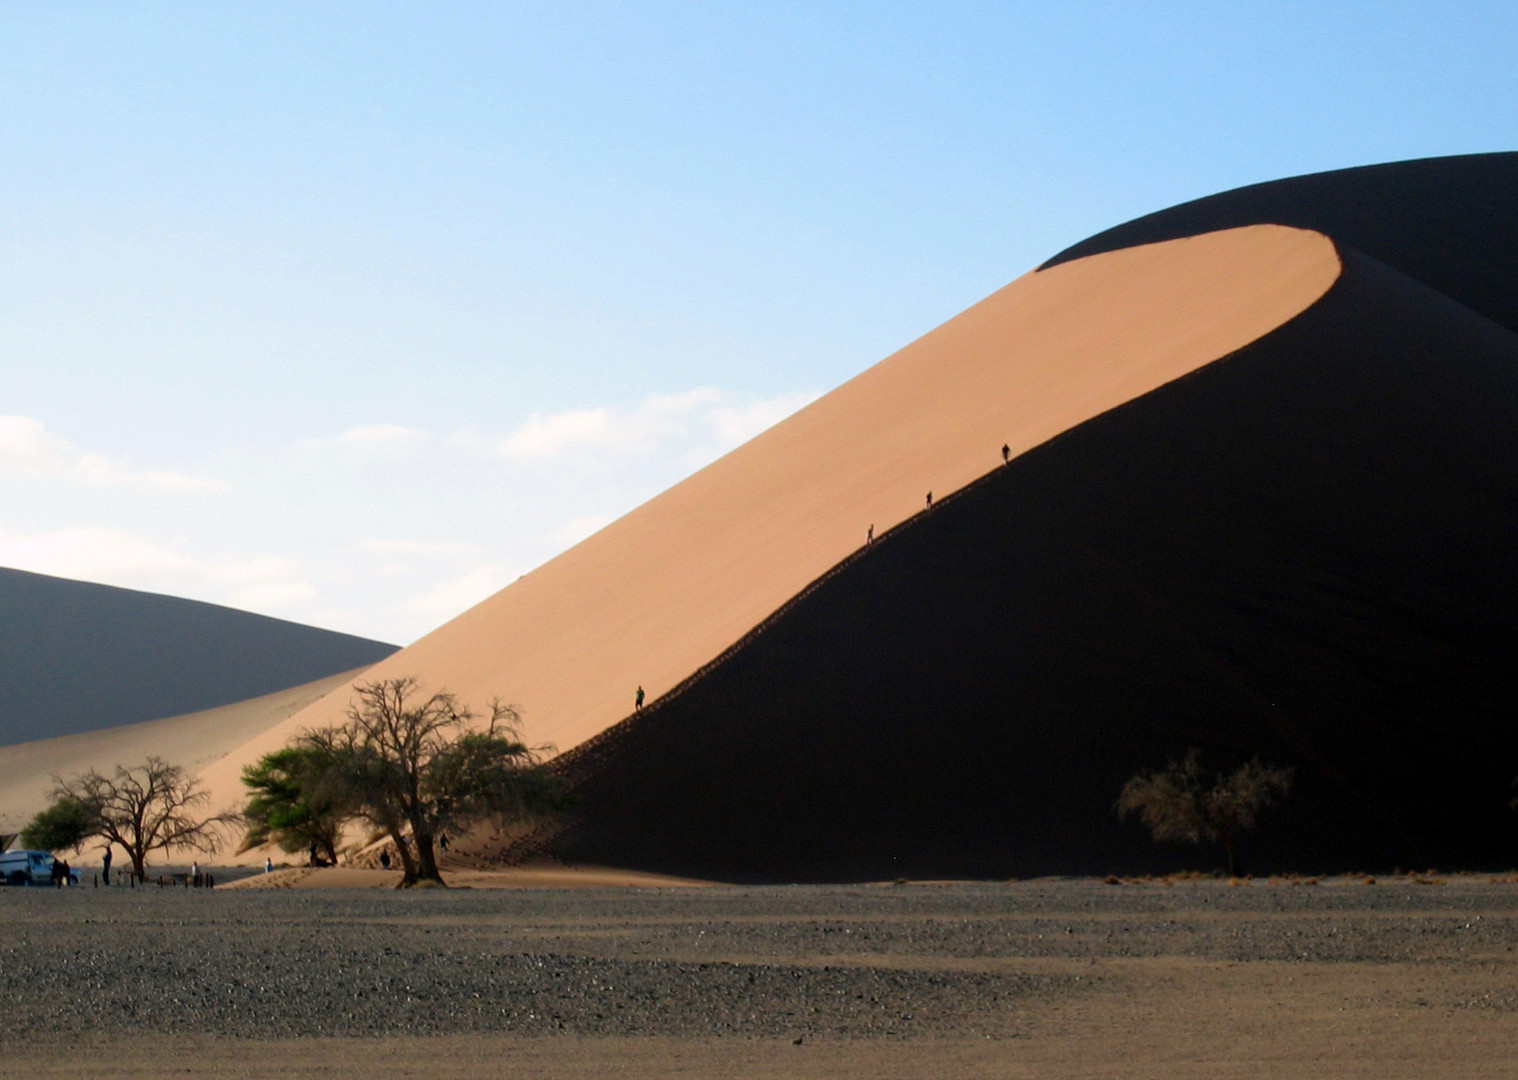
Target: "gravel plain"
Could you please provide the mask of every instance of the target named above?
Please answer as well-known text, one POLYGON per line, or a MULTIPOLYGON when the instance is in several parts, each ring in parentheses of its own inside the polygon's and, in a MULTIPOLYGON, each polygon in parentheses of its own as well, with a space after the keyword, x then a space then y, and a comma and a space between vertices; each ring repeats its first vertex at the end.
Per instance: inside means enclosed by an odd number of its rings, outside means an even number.
POLYGON ((1057 1036, 1081 1047, 1142 1032, 1152 1053, 1168 1024, 1192 1058, 1203 1034, 1238 1025, 1264 1039, 1260 1016, 1301 1033, 1320 1023, 1327 1046, 1384 1025, 1392 1040, 1464 1016, 1477 1036, 1518 1049, 1518 881, 1459 877, 1231 884, 1217 879, 1111 884, 1088 880, 893 885, 561 890, 370 890, 0 889, 0 999, 7 1042, 46 1060, 49 1046, 151 1039, 177 1046, 193 1039, 296 1047, 465 1038, 594 1045, 623 1039, 645 1049, 661 1038, 686 1049, 745 1040, 808 1045, 1019 1045, 1057 1036))

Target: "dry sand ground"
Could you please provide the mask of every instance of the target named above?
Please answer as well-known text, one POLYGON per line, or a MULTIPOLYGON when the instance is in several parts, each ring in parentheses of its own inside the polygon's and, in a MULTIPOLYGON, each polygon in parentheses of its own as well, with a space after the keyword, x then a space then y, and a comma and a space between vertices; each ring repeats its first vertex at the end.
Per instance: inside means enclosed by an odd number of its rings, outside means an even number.
MULTIPOLYGON (((627 870, 589 866, 570 867, 554 863, 482 871, 451 864, 446 855, 440 862, 445 878, 453 888, 541 889, 710 887, 713 883, 627 870)), ((399 870, 340 867, 330 868, 280 867, 268 873, 256 873, 239 878, 226 887, 240 889, 395 889, 403 876, 399 870)))
POLYGON ((328 890, 0 891, 9 931, 0 945, 0 1003, 6 1016, 0 1074, 22 1076, 357 1076, 964 1077, 1509 1076, 1518 1074, 1518 882, 1459 877, 1428 885, 1403 878, 1371 885, 1341 879, 1315 886, 1207 881, 1111 886, 1089 880, 894 886, 401 892, 328 890))
POLYGON ((117 764, 137 764, 150 755, 157 755, 193 771, 226 755, 256 734, 284 720, 358 674, 353 670, 264 696, 208 710, 141 723, 0 747, 0 831, 19 830, 46 802, 54 775, 70 776, 94 767, 108 773, 117 764))

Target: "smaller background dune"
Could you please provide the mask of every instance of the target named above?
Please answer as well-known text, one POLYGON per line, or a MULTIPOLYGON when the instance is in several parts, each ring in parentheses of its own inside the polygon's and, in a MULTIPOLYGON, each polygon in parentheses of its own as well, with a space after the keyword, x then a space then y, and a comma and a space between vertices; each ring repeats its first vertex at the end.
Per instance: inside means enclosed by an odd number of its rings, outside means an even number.
POLYGON ((18 831, 44 804, 54 774, 71 775, 93 767, 105 772, 117 764, 132 765, 153 754, 193 771, 221 757, 263 731, 279 723, 356 675, 358 671, 346 671, 284 690, 212 709, 137 724, 0 747, 0 832, 18 831))

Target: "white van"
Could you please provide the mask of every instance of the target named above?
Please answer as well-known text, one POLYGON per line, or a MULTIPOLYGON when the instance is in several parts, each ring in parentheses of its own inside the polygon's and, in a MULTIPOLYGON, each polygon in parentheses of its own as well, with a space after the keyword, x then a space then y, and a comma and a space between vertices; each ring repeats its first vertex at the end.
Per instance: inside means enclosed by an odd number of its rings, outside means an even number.
MULTIPOLYGON (((52 873, 54 858, 49 852, 17 850, 0 853, 0 876, 7 885, 18 886, 30 885, 49 886, 53 885, 52 873)), ((70 884, 78 885, 78 872, 70 870, 70 884)))

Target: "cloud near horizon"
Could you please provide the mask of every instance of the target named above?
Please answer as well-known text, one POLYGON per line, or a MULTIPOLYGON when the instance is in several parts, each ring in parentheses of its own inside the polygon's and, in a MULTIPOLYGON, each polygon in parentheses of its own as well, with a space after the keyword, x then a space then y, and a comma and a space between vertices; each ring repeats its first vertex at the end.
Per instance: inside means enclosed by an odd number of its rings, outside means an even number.
POLYGON ((75 482, 95 485, 132 486, 167 491, 224 491, 227 487, 222 481, 185 475, 162 470, 139 470, 101 454, 86 451, 51 431, 40 421, 27 416, 0 415, 0 471, 39 477, 61 477, 75 482))

